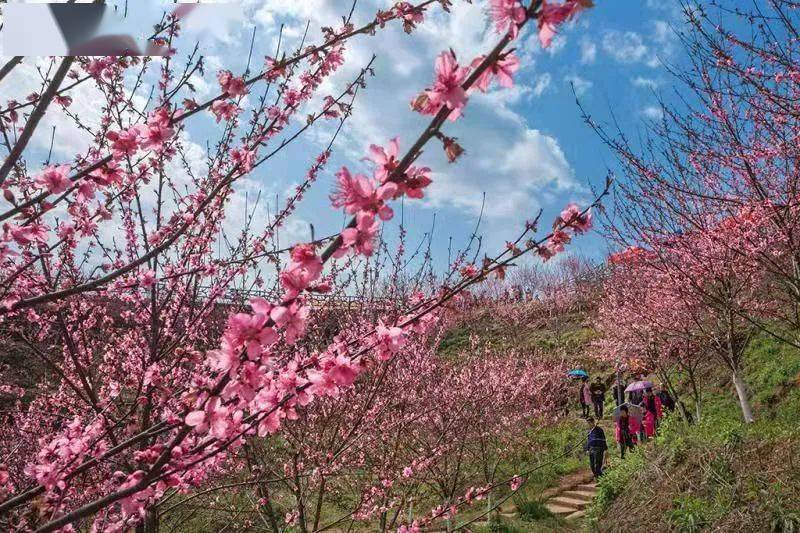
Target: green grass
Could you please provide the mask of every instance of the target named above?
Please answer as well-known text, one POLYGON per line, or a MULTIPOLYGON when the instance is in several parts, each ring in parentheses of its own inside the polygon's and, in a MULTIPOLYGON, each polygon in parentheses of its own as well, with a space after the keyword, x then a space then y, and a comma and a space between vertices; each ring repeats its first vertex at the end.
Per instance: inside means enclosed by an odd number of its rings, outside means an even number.
POLYGON ((526 501, 518 503, 517 506, 520 518, 525 521, 533 522, 534 521, 552 518, 554 516, 541 501, 534 500, 532 501, 526 501))

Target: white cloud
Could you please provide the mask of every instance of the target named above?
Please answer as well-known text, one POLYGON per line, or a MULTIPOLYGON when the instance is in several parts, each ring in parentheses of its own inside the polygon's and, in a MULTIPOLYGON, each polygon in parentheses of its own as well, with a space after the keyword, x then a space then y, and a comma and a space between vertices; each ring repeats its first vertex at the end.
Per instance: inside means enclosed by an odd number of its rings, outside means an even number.
POLYGON ((580 60, 582 64, 589 64, 594 63, 597 55, 597 47, 595 43, 588 39, 584 37, 581 41, 580 45, 581 51, 581 60, 580 60))
POLYGON ((654 106, 646 106, 642 111, 642 115, 647 118, 653 120, 660 120, 663 116, 663 111, 660 107, 654 106))
POLYGON ((652 90, 656 90, 660 84, 657 80, 640 76, 636 76, 632 81, 633 85, 637 87, 644 88, 652 90))
POLYGON ((636 63, 644 60, 650 55, 650 51, 643 38, 640 34, 632 31, 621 32, 614 30, 604 32, 601 43, 604 51, 617 61, 623 63, 636 63))
POLYGON ((633 31, 624 31, 611 30, 604 32, 601 41, 602 50, 619 63, 629 64, 642 63, 649 67, 654 68, 662 65, 662 58, 670 57, 676 51, 677 36, 669 22, 659 19, 648 22, 652 29, 644 35, 633 31))
POLYGON ((448 171, 436 174, 435 179, 437 186, 431 189, 429 204, 434 207, 450 205, 478 214, 482 201, 482 193, 486 192, 486 203, 489 208, 484 214, 491 220, 512 219, 533 214, 543 200, 551 199, 556 191, 581 190, 574 179, 573 171, 556 139, 533 129, 525 129, 497 160, 495 153, 477 153, 479 171, 475 176, 465 175, 462 164, 457 166, 453 172, 448 171))
POLYGON ((538 76, 535 84, 533 88, 533 95, 537 97, 541 96, 551 87, 552 77, 549 73, 545 73, 539 76, 538 76))
POLYGON ((544 50, 550 55, 553 56, 557 54, 563 50, 566 46, 568 41, 566 36, 563 34, 557 34, 553 39, 549 47, 544 50))
POLYGON ((592 82, 581 77, 576 74, 572 74, 564 76, 564 81, 572 86, 574 90, 576 95, 580 97, 593 87, 593 82, 592 82))

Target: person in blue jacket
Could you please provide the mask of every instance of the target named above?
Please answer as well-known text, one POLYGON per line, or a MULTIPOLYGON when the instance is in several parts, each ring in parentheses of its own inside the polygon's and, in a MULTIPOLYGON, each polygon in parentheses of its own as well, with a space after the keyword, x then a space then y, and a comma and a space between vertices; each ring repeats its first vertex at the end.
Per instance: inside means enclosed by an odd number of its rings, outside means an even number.
POLYGON ((594 418, 590 417, 587 419, 590 429, 585 446, 585 449, 589 455, 590 466, 595 479, 599 478, 603 472, 604 453, 608 448, 605 435, 603 430, 596 422, 594 418))

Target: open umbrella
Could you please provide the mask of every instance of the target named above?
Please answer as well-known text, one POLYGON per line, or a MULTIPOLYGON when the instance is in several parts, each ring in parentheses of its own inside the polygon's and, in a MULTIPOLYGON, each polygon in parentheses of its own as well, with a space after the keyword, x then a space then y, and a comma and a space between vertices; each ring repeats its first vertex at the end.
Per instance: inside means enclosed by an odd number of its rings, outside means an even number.
MULTIPOLYGON (((641 422, 643 416, 641 407, 629 403, 625 403, 622 405, 627 406, 630 417, 635 419, 641 422)), ((612 417, 615 422, 619 419, 620 415, 620 411, 621 405, 614 410, 612 417)))
POLYGON ((588 377, 588 375, 584 370, 580 369, 573 369, 568 372, 568 375, 575 377, 588 377))
POLYGON ((645 380, 643 381, 635 381, 630 384, 626 387, 625 392, 631 392, 640 391, 645 389, 654 387, 653 382, 645 380))

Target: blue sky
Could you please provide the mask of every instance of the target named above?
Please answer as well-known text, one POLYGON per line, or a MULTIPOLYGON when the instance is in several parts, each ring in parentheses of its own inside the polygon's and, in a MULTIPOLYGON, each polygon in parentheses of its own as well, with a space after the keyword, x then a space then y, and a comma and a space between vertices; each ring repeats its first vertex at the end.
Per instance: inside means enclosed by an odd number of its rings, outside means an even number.
MULTIPOLYGON (((607 169, 614 166, 613 157, 582 121, 570 85, 571 81, 587 109, 602 120, 612 108, 624 129, 634 133, 646 121, 659 117, 655 92, 664 90, 672 81, 661 62, 680 63, 682 51, 671 29, 681 21, 679 9, 662 7, 663 2, 603 1, 562 32, 551 50, 543 51, 531 31, 521 37, 518 52, 527 59, 513 90, 495 92, 485 97, 474 97, 463 120, 448 126, 447 134, 457 136, 468 153, 453 166, 443 162, 438 145, 430 145, 422 159, 438 172, 428 200, 405 204, 412 240, 428 230, 433 213, 437 213, 436 248, 444 251, 451 236, 456 244, 465 242, 474 227, 484 191, 488 197, 481 230, 487 249, 496 250, 542 207, 547 224, 568 201, 587 202, 591 196, 590 187, 602 185, 607 169)), ((405 106, 412 95, 431 81, 433 56, 451 45, 461 59, 469 60, 497 37, 487 30, 483 2, 457 2, 451 16, 439 18, 440 13, 410 39, 396 28, 376 39, 361 40, 349 51, 363 60, 371 52, 377 53, 376 76, 357 105, 347 136, 338 145, 337 163, 361 167, 357 159, 370 142, 382 143, 395 134, 401 137, 401 146, 407 146, 426 123, 405 106)), ((310 17, 325 21, 325 12, 339 12, 349 3, 330 0, 292 8, 281 7, 285 2, 267 2, 269 13, 279 20, 295 26, 310 17)), ((605 244, 597 234, 576 242, 575 252, 596 257, 605 255, 605 244)), ((306 205, 317 215, 319 205, 327 207, 328 186, 322 186, 306 205)), ((367 3, 360 3, 363 13, 371 13, 367 3)), ((331 224, 342 219, 329 217, 331 224)))
MULTIPOLYGON (((635 134, 645 121, 658 118, 656 91, 669 91, 673 81, 661 62, 681 64, 684 53, 671 28, 682 24, 678 3, 653 0, 597 0, 597 6, 563 29, 550 50, 541 50, 533 32, 524 33, 516 46, 524 64, 513 90, 498 90, 485 95, 472 95, 464 118, 446 126, 445 133, 457 137, 467 153, 455 164, 446 164, 439 143, 430 143, 420 161, 433 169, 435 180, 425 200, 404 203, 403 214, 409 233, 409 247, 413 249, 437 217, 434 238, 437 266, 445 267, 450 237, 456 248, 466 242, 475 224, 484 192, 486 204, 481 231, 486 251, 496 251, 542 208, 547 226, 568 201, 589 202, 592 186, 602 186, 608 167, 614 168, 613 156, 583 123, 569 83, 574 85, 585 107, 598 119, 607 119, 612 109, 626 133, 635 134)), ((334 183, 333 173, 344 164, 357 171, 369 168, 361 160, 369 143, 382 144, 399 135, 402 149, 409 146, 426 125, 426 119, 410 111, 407 102, 432 80, 434 56, 452 46, 463 63, 488 49, 498 38, 488 26, 485 0, 476 0, 471 4, 457 0, 450 16, 435 7, 424 25, 409 37, 396 24, 374 37, 359 37, 347 46, 347 63, 323 88, 321 96, 338 93, 374 52, 377 56, 375 74, 357 100, 354 114, 336 143, 333 160, 311 194, 307 196, 284 235, 284 242, 309 238, 308 223, 314 223, 317 237, 340 230, 344 217, 331 208, 328 198, 334 183)), ((178 54, 187 53, 198 39, 207 64, 205 80, 195 79, 199 101, 216 89, 215 71, 223 67, 240 73, 246 63, 251 34, 256 29, 254 67, 274 51, 279 25, 285 23, 284 44, 295 45, 309 20, 311 42, 319 42, 319 27, 336 24, 349 9, 350 0, 243 0, 239 10, 220 5, 214 16, 188 23, 178 54)), ((236 231, 247 195, 248 203, 260 192, 263 199, 281 197, 298 182, 330 136, 331 124, 295 144, 243 182, 231 208, 230 231, 236 231)), ((57 125, 55 157, 68 158, 86 142, 81 132, 50 115, 33 145, 41 150, 49 144, 49 125, 57 125)), ((221 131, 209 115, 193 121, 186 132, 197 167, 202 168, 205 143, 221 131)), ((572 249, 579 254, 601 258, 607 250, 601 236, 594 234, 576 241, 572 249)), ((390 6, 389 0, 360 0, 353 20, 358 24, 370 20, 377 8, 390 6)), ((129 6, 130 18, 147 32, 154 16, 142 3, 129 6)), ((75 110, 89 117, 95 112, 90 93, 76 96, 75 110)), ((37 79, 34 67, 29 65, 15 73, 21 83, 37 79)), ((385 230, 390 242, 397 231, 395 218, 385 230)), ((260 206, 260 216, 267 217, 266 205, 260 206)))

